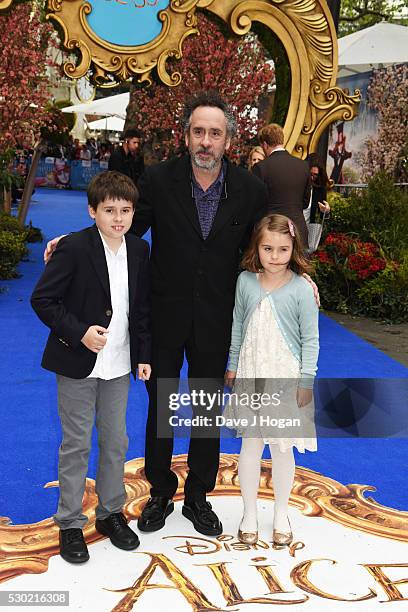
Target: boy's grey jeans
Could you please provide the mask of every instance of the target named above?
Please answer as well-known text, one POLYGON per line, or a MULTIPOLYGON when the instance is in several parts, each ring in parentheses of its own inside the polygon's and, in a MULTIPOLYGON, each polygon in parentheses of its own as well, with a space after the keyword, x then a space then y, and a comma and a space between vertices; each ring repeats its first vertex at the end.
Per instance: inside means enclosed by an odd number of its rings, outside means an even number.
POLYGON ((128 438, 126 432, 126 411, 130 378, 130 373, 114 379, 106 380, 96 378, 74 379, 57 375, 58 397, 58 410, 62 425, 63 437, 59 452, 59 465, 58 472, 60 493, 57 513, 53 517, 60 529, 83 528, 88 518, 82 513, 82 502, 85 486, 93 425, 95 421, 98 435, 99 454, 96 481, 96 491, 99 501, 96 511, 96 518, 102 519, 115 512, 120 512, 125 501, 126 495, 123 480, 125 459, 128 446, 128 438))

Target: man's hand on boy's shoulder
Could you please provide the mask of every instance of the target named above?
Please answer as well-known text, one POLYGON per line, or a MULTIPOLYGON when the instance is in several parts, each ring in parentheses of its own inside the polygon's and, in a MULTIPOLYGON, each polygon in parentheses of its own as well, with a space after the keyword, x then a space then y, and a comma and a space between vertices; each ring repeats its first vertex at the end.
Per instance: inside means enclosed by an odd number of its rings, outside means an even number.
POLYGON ((82 337, 81 342, 91 351, 97 354, 103 349, 107 341, 105 334, 109 333, 108 329, 98 325, 90 326, 84 336, 82 337))
POLYGON ((51 258, 53 253, 55 250, 60 240, 61 239, 65 237, 65 235, 61 235, 53 239, 48 242, 45 250, 43 256, 45 264, 47 264, 51 258))
POLYGON ((151 373, 151 366, 152 365, 148 364, 139 363, 138 366, 138 376, 139 380, 141 380, 146 381, 150 379, 151 373))

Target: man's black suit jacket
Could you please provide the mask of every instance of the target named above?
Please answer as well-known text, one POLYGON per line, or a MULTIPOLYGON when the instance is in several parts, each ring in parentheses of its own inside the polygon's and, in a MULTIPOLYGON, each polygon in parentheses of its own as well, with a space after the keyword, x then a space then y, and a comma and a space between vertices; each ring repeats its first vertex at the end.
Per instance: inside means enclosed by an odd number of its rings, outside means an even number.
POLYGON ((139 178, 144 170, 144 160, 142 154, 134 155, 130 153, 126 153, 122 146, 118 146, 112 153, 108 162, 108 169, 117 171, 128 176, 136 185, 139 178))
POLYGON ((182 347, 193 332, 197 350, 206 351, 224 351, 229 349, 235 288, 241 250, 247 243, 255 222, 265 212, 266 194, 264 185, 245 170, 227 162, 225 186, 211 230, 207 239, 203 239, 196 206, 192 193, 190 156, 183 157, 170 160, 148 168, 139 181, 140 200, 137 206, 131 230, 141 237, 151 226, 152 243, 151 254, 152 311, 153 341, 160 346, 172 348, 182 347))
MULTIPOLYGON (((58 246, 39 280, 31 297, 31 305, 41 320, 51 329, 42 359, 42 366, 46 369, 71 378, 78 379, 87 377, 93 369, 98 356, 81 344, 81 339, 91 325, 98 325, 108 328, 112 315, 112 309, 108 271, 103 244, 96 225, 77 232, 73 233, 60 240, 58 246)), ((132 372, 135 376, 138 363, 149 363, 151 355, 149 269, 149 248, 146 242, 132 235, 127 235, 126 240, 129 286, 129 323, 131 366, 132 372)))
POLYGON ((272 153, 269 157, 255 165, 252 172, 266 184, 268 195, 268 212, 282 214, 292 219, 301 235, 305 245, 307 245, 307 229, 302 210, 309 206, 311 186, 309 164, 291 155, 286 150, 279 150, 272 153))

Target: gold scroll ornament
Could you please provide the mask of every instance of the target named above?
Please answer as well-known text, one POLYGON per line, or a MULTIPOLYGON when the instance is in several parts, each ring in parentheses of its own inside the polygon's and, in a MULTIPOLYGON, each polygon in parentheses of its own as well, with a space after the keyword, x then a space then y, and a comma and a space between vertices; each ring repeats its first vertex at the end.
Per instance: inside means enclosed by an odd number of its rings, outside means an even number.
POLYGON ((11 5, 13 1, 14 0, 0 0, 0 12, 9 8, 11 5))
POLYGON ((348 121, 355 117, 361 96, 357 89, 352 96, 336 86, 338 55, 337 39, 333 21, 325 0, 170 0, 169 7, 158 14, 163 25, 160 35, 147 44, 133 47, 118 46, 102 40, 90 28, 86 19, 91 10, 91 5, 83 0, 48 0, 48 17, 57 23, 63 31, 63 41, 66 49, 79 51, 81 58, 78 65, 68 61, 63 69, 69 77, 80 78, 92 68, 94 81, 101 86, 112 77, 118 82, 136 76, 139 81, 151 82, 151 73, 154 68, 164 84, 176 87, 182 79, 178 71, 169 73, 166 62, 170 58, 181 59, 184 40, 190 35, 198 34, 196 13, 197 8, 214 13, 228 24, 234 34, 245 35, 250 31, 253 22, 259 22, 272 30, 281 41, 288 56, 291 72, 291 94, 289 107, 284 127, 286 149, 302 159, 310 153, 315 151, 321 134, 332 123, 339 120, 348 121))
POLYGON ((166 63, 169 58, 181 59, 182 53, 182 44, 187 36, 198 33, 195 9, 198 0, 170 0, 169 7, 159 12, 158 17, 162 24, 161 32, 156 38, 146 44, 138 46, 124 46, 114 44, 102 39, 90 28, 87 17, 92 10, 90 3, 83 0, 48 0, 48 8, 47 19, 53 20, 63 31, 63 45, 70 51, 79 51, 81 61, 76 65, 71 62, 64 63, 64 71, 68 77, 79 78, 85 75, 92 66, 93 80, 98 85, 104 85, 108 80, 108 75, 114 76, 116 81, 125 81, 131 77, 136 76, 140 82, 151 82, 150 73, 155 67, 162 82, 169 86, 177 86, 181 81, 181 75, 177 72, 168 73, 166 63))
MULTIPOLYGON (((381 505, 371 498, 363 496, 366 491, 375 491, 374 487, 354 484, 344 485, 315 471, 302 467, 296 467, 295 481, 290 499, 290 504, 309 517, 321 517, 347 527, 367 533, 408 543, 408 513, 395 510, 381 505)), ((26 573, 39 574, 47 571, 49 558, 59 553, 58 528, 51 518, 33 524, 11 525, 6 517, 0 520, 0 583, 26 573)), ((125 482, 128 498, 123 511, 130 520, 138 518, 145 503, 149 496, 150 486, 145 477, 143 469, 144 459, 140 458, 127 462, 125 469, 125 482)), ((238 455, 222 454, 220 460, 220 467, 213 496, 240 496, 240 491, 237 474, 238 455)), ((95 511, 97 503, 94 480, 87 479, 84 500, 84 512, 89 519, 84 531, 88 544, 104 538, 95 530, 95 511)), ((259 494, 261 498, 274 499, 270 460, 262 460, 259 494)), ((187 455, 178 455, 173 459, 172 468, 178 476, 179 486, 175 497, 176 501, 183 498, 184 483, 187 475, 187 455)), ((45 487, 58 487, 58 482, 50 482, 45 487)))

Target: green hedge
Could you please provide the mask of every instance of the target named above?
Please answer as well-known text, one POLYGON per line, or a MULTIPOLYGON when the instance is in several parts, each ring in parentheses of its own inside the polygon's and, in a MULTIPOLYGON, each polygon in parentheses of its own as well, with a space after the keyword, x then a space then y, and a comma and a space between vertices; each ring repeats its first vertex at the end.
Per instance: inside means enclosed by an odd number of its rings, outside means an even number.
POLYGON ((19 262, 27 253, 27 249, 25 243, 24 236, 21 234, 0 230, 0 279, 8 279, 15 278, 19 275, 16 272, 16 267, 19 262))
POLYGON ((0 279, 9 279, 19 277, 16 271, 16 267, 22 258, 26 256, 28 252, 26 246, 26 242, 41 242, 42 238, 41 231, 30 224, 22 228, 16 218, 6 213, 0 213, 0 279))
POLYGON ((369 182, 367 189, 345 198, 335 193, 330 194, 331 215, 326 225, 322 243, 314 257, 316 281, 320 291, 322 306, 327 309, 345 313, 368 316, 396 323, 408 322, 408 193, 393 185, 393 178, 381 173, 369 182))

